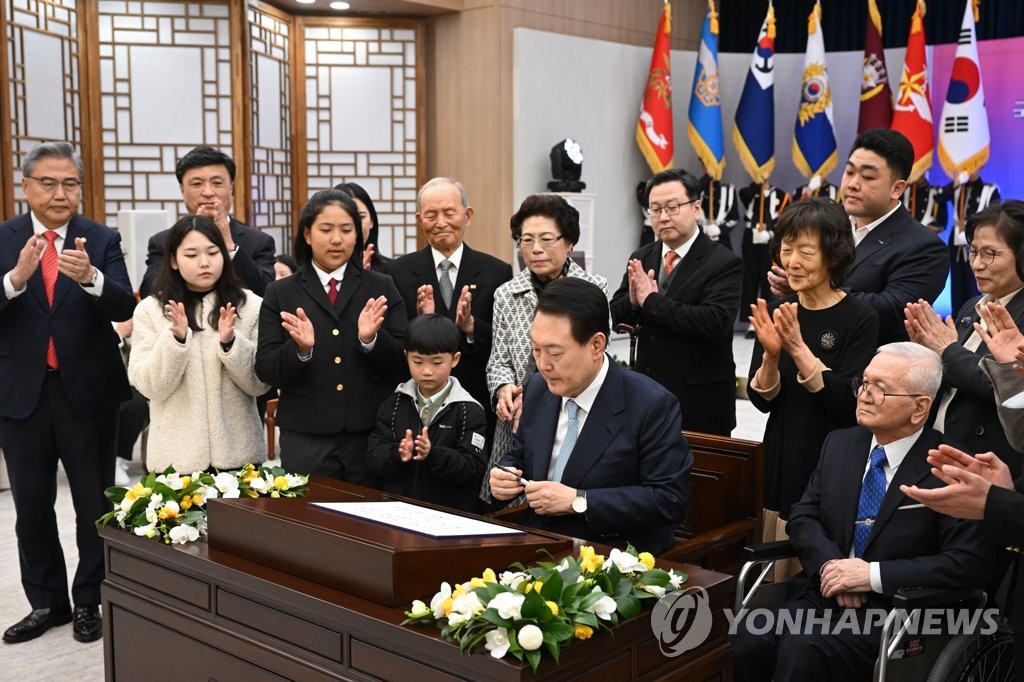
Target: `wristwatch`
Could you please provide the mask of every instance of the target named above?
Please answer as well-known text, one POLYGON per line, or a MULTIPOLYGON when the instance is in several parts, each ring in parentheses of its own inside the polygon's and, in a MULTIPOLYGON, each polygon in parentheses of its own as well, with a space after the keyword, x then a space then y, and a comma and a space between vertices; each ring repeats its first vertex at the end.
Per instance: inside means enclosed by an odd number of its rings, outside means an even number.
POLYGON ((81 284, 81 286, 86 287, 91 287, 95 286, 99 276, 99 270, 95 268, 93 270, 93 274, 91 278, 88 282, 81 284))
POLYGON ((584 514, 587 510, 587 504, 586 491, 581 489, 577 489, 576 496, 572 502, 571 507, 573 511, 579 514, 584 514))

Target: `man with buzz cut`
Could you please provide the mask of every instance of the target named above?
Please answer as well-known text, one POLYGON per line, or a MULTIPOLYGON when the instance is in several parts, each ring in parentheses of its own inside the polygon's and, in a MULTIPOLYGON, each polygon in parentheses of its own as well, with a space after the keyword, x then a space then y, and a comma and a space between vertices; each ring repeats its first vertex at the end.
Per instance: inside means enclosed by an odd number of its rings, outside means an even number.
MULTIPOLYGON (((235 270, 246 288, 263 297, 267 284, 275 279, 275 242, 271 235, 250 227, 231 216, 236 168, 234 161, 227 154, 208 146, 199 146, 190 151, 177 161, 175 172, 188 214, 208 217, 216 224, 223 237, 235 270)), ((152 293, 152 287, 165 256, 168 229, 158 233, 149 240, 146 263, 147 267, 139 291, 143 298, 152 293)))

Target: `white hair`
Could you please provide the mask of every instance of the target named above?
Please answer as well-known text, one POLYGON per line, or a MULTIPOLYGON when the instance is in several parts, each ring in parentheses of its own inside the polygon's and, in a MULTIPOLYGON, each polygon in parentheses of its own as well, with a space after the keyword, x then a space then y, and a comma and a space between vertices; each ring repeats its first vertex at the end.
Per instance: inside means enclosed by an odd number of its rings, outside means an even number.
POLYGON ((942 383, 942 359, 937 353, 922 345, 908 341, 885 344, 877 349, 876 355, 886 354, 898 356, 908 361, 908 366, 905 379, 908 391, 916 393, 926 394, 934 400, 942 383))
POLYGON ((464 209, 469 207, 466 190, 462 183, 452 178, 446 177, 434 177, 426 182, 418 191, 416 197, 416 206, 417 212, 421 210, 421 200, 424 193, 429 189, 443 185, 448 185, 455 186, 458 190, 460 194, 460 198, 464 209))

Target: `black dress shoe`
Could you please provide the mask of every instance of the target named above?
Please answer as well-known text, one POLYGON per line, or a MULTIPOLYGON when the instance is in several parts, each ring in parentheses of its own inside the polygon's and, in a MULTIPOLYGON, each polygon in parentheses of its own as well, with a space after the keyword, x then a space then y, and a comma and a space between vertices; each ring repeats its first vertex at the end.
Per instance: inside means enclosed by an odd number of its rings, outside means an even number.
POLYGON ((100 639, 102 635, 102 622, 100 616, 98 607, 94 605, 92 606, 77 606, 74 608, 73 621, 73 635, 74 639, 80 642, 91 642, 100 639))
POLYGON ((9 643, 18 643, 31 640, 45 633, 50 628, 66 624, 72 621, 72 614, 68 607, 61 608, 34 609, 30 614, 17 623, 10 627, 4 632, 3 641, 9 643))

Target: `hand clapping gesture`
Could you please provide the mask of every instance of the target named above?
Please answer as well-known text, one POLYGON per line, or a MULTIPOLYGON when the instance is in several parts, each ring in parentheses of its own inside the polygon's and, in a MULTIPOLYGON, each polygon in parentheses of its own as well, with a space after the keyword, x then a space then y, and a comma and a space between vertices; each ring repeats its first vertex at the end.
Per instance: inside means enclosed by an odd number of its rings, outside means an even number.
POLYGON ((419 287, 417 291, 417 314, 435 314, 435 305, 432 285, 427 284, 419 287))
POLYGON ((471 307, 472 301, 472 296, 468 285, 463 287, 457 303, 456 316, 455 322, 460 331, 472 341, 475 329, 475 322, 471 307))
POLYGON ((974 328, 997 362, 1009 362, 1015 360, 1017 352, 1017 347, 1024 343, 1024 336, 1017 327, 1012 317, 1003 305, 991 301, 981 308, 980 314, 985 323, 984 327, 979 323, 974 323, 974 328))
POLYGON ((906 319, 904 324, 911 341, 924 346, 941 355, 945 348, 956 342, 958 337, 955 325, 951 316, 947 316, 944 322, 927 301, 920 299, 916 302, 907 303, 905 310, 906 319))
POLYGON ((649 295, 658 291, 658 285, 654 275, 654 270, 644 272, 642 263, 638 259, 633 259, 628 263, 627 268, 629 279, 630 301, 637 307, 642 308, 646 300, 649 295))
POLYGON ((238 318, 236 310, 233 304, 229 303, 219 309, 218 330, 220 343, 225 344, 231 343, 235 337, 235 323, 238 318))
POLYGON ((751 315, 747 318, 753 326, 765 354, 772 358, 778 358, 783 346, 783 340, 772 318, 767 309, 767 302, 762 298, 758 298, 756 304, 751 305, 751 315))
POLYGON ((20 251, 17 263, 10 273, 11 285, 16 291, 20 291, 28 280, 35 272, 39 265, 42 252, 47 246, 47 240, 33 234, 20 251))
POLYGON ((375 299, 371 298, 366 303, 358 318, 357 329, 358 337, 361 343, 366 344, 372 343, 382 326, 388 309, 386 296, 381 296, 375 299))
POLYGON ((183 304, 170 299, 164 308, 165 317, 171 322, 170 330, 177 341, 183 343, 186 339, 188 328, 188 321, 183 304))
POLYGON ((311 322, 302 308, 297 308, 295 315, 284 311, 281 311, 282 327, 291 337, 295 343, 297 352, 300 357, 308 356, 315 344, 314 330, 311 322))
POLYGON ((77 237, 75 241, 75 248, 65 250, 58 255, 58 268, 61 273, 73 280, 80 283, 88 283, 92 278, 94 269, 91 264, 89 256, 84 247, 85 238, 77 237))
POLYGON ((373 244, 369 244, 365 246, 362 255, 362 266, 364 270, 371 270, 372 260, 375 252, 375 248, 373 244))
POLYGON ((425 460, 430 453, 431 445, 428 434, 428 428, 424 426, 421 432, 414 440, 411 429, 407 429, 405 437, 399 444, 398 453, 402 462, 419 461, 425 460))

